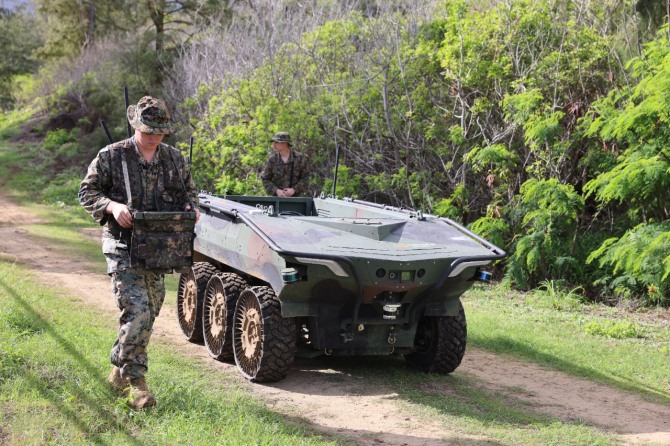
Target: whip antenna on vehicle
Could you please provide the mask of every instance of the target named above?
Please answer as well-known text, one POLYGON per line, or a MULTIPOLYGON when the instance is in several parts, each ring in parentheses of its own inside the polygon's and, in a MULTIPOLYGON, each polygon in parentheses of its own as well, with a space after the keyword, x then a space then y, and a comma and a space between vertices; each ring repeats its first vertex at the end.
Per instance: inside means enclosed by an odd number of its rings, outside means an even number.
POLYGON ((336 189, 338 173, 339 161, 339 146, 337 140, 337 128, 339 128, 339 118, 338 116, 338 121, 334 132, 335 146, 336 150, 335 159, 335 166, 334 177, 333 182, 332 193, 331 193, 333 197, 336 197, 336 189))

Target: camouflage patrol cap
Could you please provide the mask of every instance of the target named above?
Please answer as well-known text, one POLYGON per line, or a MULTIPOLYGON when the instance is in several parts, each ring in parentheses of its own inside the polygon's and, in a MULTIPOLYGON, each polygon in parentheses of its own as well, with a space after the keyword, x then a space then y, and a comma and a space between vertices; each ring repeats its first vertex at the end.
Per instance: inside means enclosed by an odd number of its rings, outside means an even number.
POLYGON ((127 110, 127 118, 132 127, 144 133, 153 134, 168 134, 173 133, 174 129, 170 121, 171 117, 166 104, 163 100, 149 96, 145 96, 135 105, 130 105, 127 110))
POLYGON ((292 146, 290 135, 286 132, 277 132, 273 137, 271 141, 274 142, 283 142, 288 143, 289 146, 292 146))

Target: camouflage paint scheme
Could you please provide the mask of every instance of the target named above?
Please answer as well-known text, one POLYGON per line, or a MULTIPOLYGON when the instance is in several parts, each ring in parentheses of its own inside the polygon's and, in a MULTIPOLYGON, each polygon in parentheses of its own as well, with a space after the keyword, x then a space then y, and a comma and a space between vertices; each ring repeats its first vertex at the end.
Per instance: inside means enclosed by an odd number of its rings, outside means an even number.
POLYGON ((457 316, 460 306, 459 298, 475 281, 479 268, 505 256, 505 252, 452 221, 434 216, 350 199, 322 198, 299 198, 220 196, 200 194, 201 218, 195 227, 194 261, 206 261, 244 275, 249 283, 270 285, 280 299, 283 318, 294 317, 308 325, 311 345, 315 350, 324 350, 333 355, 366 355, 408 351, 412 348, 418 321, 421 316, 457 316), (284 280, 281 271, 292 267, 297 273, 297 280, 284 280), (399 305, 397 311, 385 312, 383 305, 399 305))

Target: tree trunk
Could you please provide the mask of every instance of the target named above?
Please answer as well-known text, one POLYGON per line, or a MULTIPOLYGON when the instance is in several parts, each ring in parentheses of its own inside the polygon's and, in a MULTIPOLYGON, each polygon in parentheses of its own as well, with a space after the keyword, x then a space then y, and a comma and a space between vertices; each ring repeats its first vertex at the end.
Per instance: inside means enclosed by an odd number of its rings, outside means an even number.
POLYGON ((158 59, 161 55, 164 47, 164 30, 166 10, 165 12, 166 0, 147 0, 147 4, 149 11, 150 17, 154 25, 156 31, 155 50, 158 59))

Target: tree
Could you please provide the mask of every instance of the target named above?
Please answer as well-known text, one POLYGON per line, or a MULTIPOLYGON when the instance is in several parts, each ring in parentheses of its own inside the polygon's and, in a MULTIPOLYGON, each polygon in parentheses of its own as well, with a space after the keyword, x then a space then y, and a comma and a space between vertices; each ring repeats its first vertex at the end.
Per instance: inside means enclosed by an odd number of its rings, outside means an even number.
POLYGON ((600 281, 620 294, 645 298, 655 303, 667 304, 670 300, 670 205, 667 194, 670 185, 670 114, 668 110, 668 92, 670 88, 670 46, 665 29, 659 32, 657 39, 647 44, 643 55, 631 61, 632 76, 640 81, 636 85, 612 90, 608 96, 597 102, 588 117, 589 132, 601 139, 601 148, 619 153, 611 167, 589 182, 585 191, 596 198, 603 212, 611 216, 614 237, 608 239, 589 256, 589 261, 610 268, 610 275, 600 281))
POLYGON ((0 52, 0 109, 7 110, 11 108, 14 102, 13 87, 13 80, 15 76, 35 72, 39 66, 39 61, 33 56, 33 52, 43 43, 35 18, 21 10, 13 12, 0 7, 0 48, 3 48, 0 52))
POLYGON ((635 5, 636 12, 640 13, 642 25, 641 29, 648 35, 653 36, 664 24, 668 25, 668 16, 670 13, 670 2, 667 0, 638 0, 635 5))
POLYGON ((37 0, 37 11, 45 22, 46 38, 44 46, 38 50, 38 55, 43 59, 55 59, 75 56, 101 38, 114 34, 127 32, 135 28, 141 21, 135 3, 126 0, 37 0))

